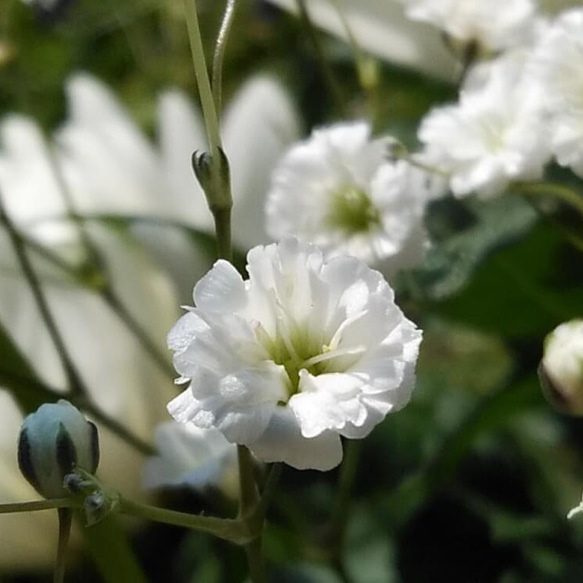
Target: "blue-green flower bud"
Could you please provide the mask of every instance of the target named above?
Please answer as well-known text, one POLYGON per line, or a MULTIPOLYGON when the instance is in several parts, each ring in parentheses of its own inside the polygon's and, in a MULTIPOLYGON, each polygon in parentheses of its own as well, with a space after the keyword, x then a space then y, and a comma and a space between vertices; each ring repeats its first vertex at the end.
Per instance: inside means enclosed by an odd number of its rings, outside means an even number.
POLYGON ((81 468, 92 474, 96 471, 99 459, 98 431, 95 425, 86 419, 78 409, 64 399, 55 404, 44 404, 35 412, 25 418, 20 432, 18 448, 18 461, 21 472, 36 490, 46 498, 55 498, 67 496, 68 492, 64 487, 64 478, 76 468, 81 468))

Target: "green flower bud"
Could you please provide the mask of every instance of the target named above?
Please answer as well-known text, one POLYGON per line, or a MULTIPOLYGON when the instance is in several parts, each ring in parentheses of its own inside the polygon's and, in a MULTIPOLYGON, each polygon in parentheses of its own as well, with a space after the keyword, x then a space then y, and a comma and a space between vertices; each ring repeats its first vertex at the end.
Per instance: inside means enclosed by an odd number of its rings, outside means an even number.
POLYGON ((22 474, 44 498, 56 498, 69 495, 64 486, 64 478, 76 468, 81 468, 92 474, 96 471, 99 459, 98 431, 95 425, 86 419, 79 410, 64 399, 55 404, 44 404, 35 412, 25 418, 20 432, 18 448, 18 462, 22 474))
POLYGON ((583 415, 583 320, 574 320, 560 325, 546 337, 544 347, 544 354, 538 370, 540 382, 546 397, 556 408, 563 412, 575 415, 583 415))

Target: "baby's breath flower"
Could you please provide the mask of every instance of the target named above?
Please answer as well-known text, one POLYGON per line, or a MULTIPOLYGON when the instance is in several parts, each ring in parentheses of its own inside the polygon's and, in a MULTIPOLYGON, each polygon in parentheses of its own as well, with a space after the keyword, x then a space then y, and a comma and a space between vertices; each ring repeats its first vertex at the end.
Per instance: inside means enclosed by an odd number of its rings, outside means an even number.
POLYGON ((357 257, 368 263, 381 264, 392 272, 419 262, 422 258, 427 241, 423 223, 423 210, 430 195, 429 180, 426 174, 404 161, 388 162, 388 141, 380 139, 372 140, 370 126, 364 122, 338 124, 314 131, 309 139, 292 147, 282 159, 274 172, 267 203, 267 226, 269 234, 277 240, 285 236, 294 236, 320 246, 328 257, 346 254, 357 257))
POLYGON ((282 461, 297 468, 327 470, 337 465, 342 459, 341 435, 350 438, 364 438, 388 413, 399 410, 408 403, 414 384, 414 370, 421 334, 394 303, 392 290, 381 275, 356 258, 338 257, 326 262, 317 247, 289 238, 278 244, 256 247, 247 254, 249 279, 245 281, 230 263, 220 259, 194 289, 195 307, 182 317, 169 334, 168 343, 174 354, 174 364, 188 388, 169 404, 169 411, 178 422, 192 422, 200 428, 218 428, 229 442, 247 445, 259 460, 268 462, 282 461))
POLYGON ((494 197, 504 192, 511 181, 539 179, 550 156, 548 145, 548 128, 542 112, 538 95, 531 91, 532 87, 524 78, 524 52, 516 51, 484 67, 474 70, 470 76, 458 103, 436 108, 425 117, 419 129, 419 138, 425 147, 420 159, 427 164, 449 173, 450 189, 454 195, 460 197, 475 193, 484 198, 494 197))

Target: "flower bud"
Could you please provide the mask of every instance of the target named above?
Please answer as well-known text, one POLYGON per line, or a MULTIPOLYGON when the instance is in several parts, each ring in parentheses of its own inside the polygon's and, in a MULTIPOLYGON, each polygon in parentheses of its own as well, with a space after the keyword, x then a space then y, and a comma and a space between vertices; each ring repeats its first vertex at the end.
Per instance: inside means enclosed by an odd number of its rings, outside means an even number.
POLYGON ((577 415, 583 415, 583 320, 574 320, 560 325, 546 337, 544 347, 544 354, 538 371, 541 384, 547 398, 556 408, 566 413, 577 415))
POLYGON ((44 404, 35 412, 25 418, 20 432, 18 448, 18 462, 22 474, 40 494, 46 498, 57 498, 68 494, 63 484, 65 476, 71 473, 76 468, 81 468, 92 474, 96 471, 99 459, 98 431, 95 425, 86 419, 79 410, 64 399, 55 404, 44 404))

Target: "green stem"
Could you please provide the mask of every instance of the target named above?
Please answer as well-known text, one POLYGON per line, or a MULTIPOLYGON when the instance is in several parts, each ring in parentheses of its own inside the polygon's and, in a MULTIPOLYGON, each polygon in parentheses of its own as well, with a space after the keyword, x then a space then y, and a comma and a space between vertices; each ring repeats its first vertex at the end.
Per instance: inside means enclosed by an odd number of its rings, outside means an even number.
POLYGON ((72 394, 81 395, 87 395, 88 391, 82 378, 70 358, 63 339, 58 329, 56 322, 53 317, 39 279, 28 257, 24 243, 6 211, 0 193, 0 221, 4 223, 22 270, 53 343, 57 351, 67 377, 70 388, 72 394))
POLYGON ((189 514, 156 507, 121 498, 120 503, 120 513, 176 526, 184 527, 207 533, 239 545, 247 545, 257 537, 249 528, 247 522, 242 520, 226 519, 189 514))
POLYGON ((194 65, 195 72, 205 123, 210 152, 215 160, 220 159, 221 142, 217 112, 208 75, 197 13, 196 0, 184 0, 187 25, 192 57, 194 65))
POLYGON ((352 492, 357 473, 361 450, 361 442, 356 440, 350 440, 346 442, 344 460, 340 469, 340 475, 337 495, 330 525, 332 549, 332 554, 334 558, 340 558, 342 554, 346 530, 348 522, 352 498, 352 492))
POLYGON ((307 8, 307 0, 296 0, 301 20, 304 26, 313 49, 317 61, 320 67, 324 80, 326 84, 338 111, 342 117, 347 117, 347 109, 343 93, 341 87, 336 78, 326 56, 319 38, 319 34, 314 26, 307 8))
POLYGON ((540 182, 542 183, 514 183, 511 188, 514 187, 522 194, 526 196, 546 196, 553 197, 569 205, 577 211, 583 220, 583 196, 574 190, 566 186, 558 184, 540 182))
POLYGON ((216 113, 220 114, 222 107, 222 74, 224 58, 229 34, 234 20, 236 4, 236 0, 227 0, 227 5, 223 17, 216 43, 213 62, 212 77, 212 91, 214 99, 216 113))
POLYGON ((86 412, 102 425, 110 430, 116 435, 125 441, 135 449, 144 455, 152 455, 156 452, 153 447, 95 406, 91 401, 84 397, 76 395, 69 395, 65 392, 57 390, 36 379, 27 377, 21 378, 8 371, 0 370, 0 384, 13 392, 26 391, 41 396, 44 400, 55 401, 67 396, 73 404, 86 412))
POLYGON ((73 514, 71 509, 65 508, 60 508, 58 511, 59 525, 57 556, 53 579, 53 583, 63 583, 66 569, 66 556, 69 542, 72 523, 72 518, 73 514))
POLYGON ((231 208, 213 209, 213 215, 215 223, 215 227, 217 250, 218 257, 228 261, 232 261, 233 254, 232 253, 231 226, 231 208))
POLYGON ((0 504, 0 514, 6 514, 26 512, 33 512, 58 509, 69 509, 79 506, 72 498, 59 498, 57 499, 50 499, 33 501, 10 503, 0 504))

